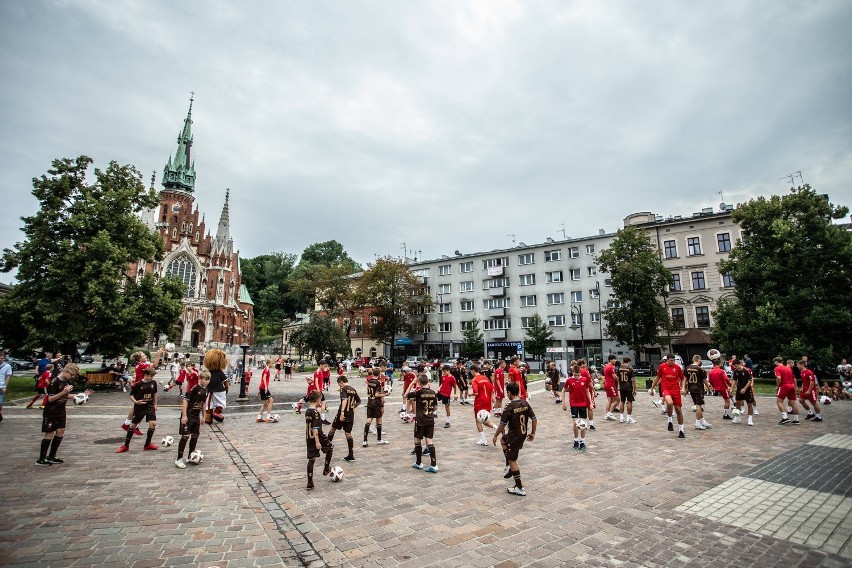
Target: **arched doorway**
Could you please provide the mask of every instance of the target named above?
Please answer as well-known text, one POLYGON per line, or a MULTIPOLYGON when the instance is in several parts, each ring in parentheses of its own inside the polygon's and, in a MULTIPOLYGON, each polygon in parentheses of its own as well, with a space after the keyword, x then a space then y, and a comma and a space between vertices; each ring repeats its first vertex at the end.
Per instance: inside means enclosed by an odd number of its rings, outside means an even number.
POLYGON ((206 336, 205 331, 206 329, 204 323, 200 321, 196 321, 192 328, 191 335, 191 344, 192 348, 197 348, 200 343, 204 342, 206 336))
POLYGON ((175 337, 172 341, 178 347, 182 347, 184 340, 184 326, 183 322, 179 322, 176 327, 177 329, 175 337))

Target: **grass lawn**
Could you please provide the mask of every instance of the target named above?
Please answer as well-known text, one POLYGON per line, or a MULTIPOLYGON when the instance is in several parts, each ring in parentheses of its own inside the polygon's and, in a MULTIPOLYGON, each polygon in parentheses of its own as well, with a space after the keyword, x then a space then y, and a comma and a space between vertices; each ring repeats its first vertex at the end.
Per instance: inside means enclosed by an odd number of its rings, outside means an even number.
MULTIPOLYGON (((5 397, 5 404, 9 404, 13 400, 24 398, 32 398, 35 394, 35 370, 20 370, 15 371, 6 390, 5 397)), ((81 367, 81 371, 96 371, 100 369, 98 365, 81 367)))

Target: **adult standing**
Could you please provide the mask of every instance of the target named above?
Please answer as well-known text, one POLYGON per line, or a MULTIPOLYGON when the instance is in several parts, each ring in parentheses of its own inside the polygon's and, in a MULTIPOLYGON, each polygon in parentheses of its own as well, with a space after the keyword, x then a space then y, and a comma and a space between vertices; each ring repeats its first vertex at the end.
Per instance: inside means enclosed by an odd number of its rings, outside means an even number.
POLYGON ((5 353, 0 352, 0 423, 3 420, 2 411, 6 390, 12 375, 12 369, 10 364, 6 360, 5 353))

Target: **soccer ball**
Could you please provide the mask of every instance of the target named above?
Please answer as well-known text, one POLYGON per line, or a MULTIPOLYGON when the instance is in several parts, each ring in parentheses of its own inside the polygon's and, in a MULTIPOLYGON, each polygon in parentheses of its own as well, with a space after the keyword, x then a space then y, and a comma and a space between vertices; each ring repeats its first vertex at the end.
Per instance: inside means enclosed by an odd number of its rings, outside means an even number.
POLYGON ((272 422, 276 422, 276 423, 280 421, 280 415, 278 414, 275 414, 271 415, 272 422))
POLYGON ((291 402, 291 408, 294 412, 295 411, 298 409, 298 404, 297 402, 293 402, 292 404, 291 402))
POLYGON ((344 476, 344 472, 342 468, 338 466, 336 466, 331 469, 330 473, 330 477, 333 482, 338 482, 342 480, 344 476))
POLYGON ((171 352, 173 352, 174 351, 176 347, 174 343, 172 342, 168 342, 165 346, 166 351, 171 352))
POLYGON ((731 412, 732 415, 736 417, 736 416, 740 416, 742 413, 742 411, 740 409, 736 408, 734 408, 731 412))
POLYGON ((820 403, 823 405, 827 405, 831 404, 831 398, 825 395, 822 395, 820 399, 820 403))
POLYGON ((697 410, 697 405, 693 405, 692 408, 692 412, 696 412, 697 410))
POLYGON ((88 397, 89 396, 84 393, 79 393, 73 397, 73 401, 75 405, 81 405, 88 401, 88 397))
POLYGON ((707 353, 708 358, 712 361, 714 361, 720 359, 722 355, 720 351, 716 349, 710 349, 707 353))
POLYGON ((391 384, 390 383, 386 383, 383 388, 383 392, 386 394, 391 394, 393 389, 391 384))
POLYGON ((168 447, 172 445, 174 442, 174 438, 170 435, 166 436, 162 439, 162 444, 164 447, 168 447))
POLYGON ((487 410, 483 409, 479 411, 478 410, 476 417, 479 422, 483 424, 484 424, 488 421, 490 417, 490 413, 487 410))
POLYGON ((190 455, 188 459, 189 462, 197 465, 203 462, 203 453, 198 450, 194 450, 190 455))
POLYGON ((582 431, 586 430, 588 426, 587 422, 583 419, 578 419, 576 423, 578 429, 582 431))

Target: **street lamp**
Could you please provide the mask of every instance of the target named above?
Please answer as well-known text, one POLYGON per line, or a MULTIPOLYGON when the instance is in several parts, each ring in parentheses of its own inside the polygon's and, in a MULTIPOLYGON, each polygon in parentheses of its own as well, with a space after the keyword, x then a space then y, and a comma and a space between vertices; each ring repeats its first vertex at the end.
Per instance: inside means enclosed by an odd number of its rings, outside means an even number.
POLYGON ((596 292, 598 303, 598 318, 600 346, 601 359, 600 364, 602 367, 603 363, 603 332, 602 309, 600 287, 599 281, 596 281, 596 292))
POLYGON ((579 328, 581 336, 581 358, 585 356, 585 346, 583 326, 583 315, 582 306, 572 305, 571 306, 571 312, 574 317, 575 315, 575 323, 569 327, 573 330, 579 328))
POLYGON ((240 378, 240 392, 237 400, 247 400, 246 389, 245 374, 247 350, 249 349, 250 345, 244 343, 239 346, 243 350, 242 370, 240 378))

